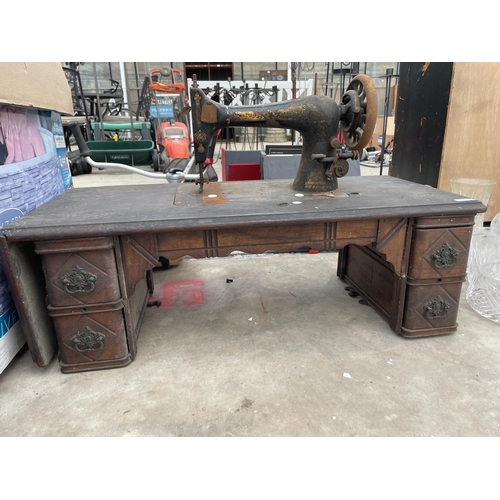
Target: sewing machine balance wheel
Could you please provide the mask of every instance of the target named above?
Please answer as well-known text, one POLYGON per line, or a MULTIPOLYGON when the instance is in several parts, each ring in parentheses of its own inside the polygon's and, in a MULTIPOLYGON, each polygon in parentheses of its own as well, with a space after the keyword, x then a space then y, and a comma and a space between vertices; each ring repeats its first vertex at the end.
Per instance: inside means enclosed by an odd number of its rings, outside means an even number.
POLYGON ((376 124, 378 108, 376 88, 371 78, 363 74, 359 74, 350 83, 346 91, 342 97, 340 107, 341 115, 340 122, 341 128, 344 134, 344 141, 347 147, 355 151, 360 151, 368 144, 372 136, 376 124))

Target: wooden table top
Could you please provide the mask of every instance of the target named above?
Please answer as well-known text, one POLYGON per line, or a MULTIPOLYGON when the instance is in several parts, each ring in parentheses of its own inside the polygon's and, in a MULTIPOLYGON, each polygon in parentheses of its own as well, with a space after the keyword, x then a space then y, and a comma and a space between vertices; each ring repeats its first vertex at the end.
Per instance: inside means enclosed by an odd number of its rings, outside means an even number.
POLYGON ((292 180, 221 182, 206 184, 202 195, 194 183, 176 184, 160 183, 156 184, 71 189, 3 228, 3 232, 9 241, 32 241, 155 231, 191 229, 204 229, 233 226, 285 223, 299 223, 396 217, 441 216, 459 216, 484 212, 487 208, 479 201, 389 176, 346 176, 338 180, 339 188, 336 192, 317 194, 305 193, 301 196, 291 188, 292 180))

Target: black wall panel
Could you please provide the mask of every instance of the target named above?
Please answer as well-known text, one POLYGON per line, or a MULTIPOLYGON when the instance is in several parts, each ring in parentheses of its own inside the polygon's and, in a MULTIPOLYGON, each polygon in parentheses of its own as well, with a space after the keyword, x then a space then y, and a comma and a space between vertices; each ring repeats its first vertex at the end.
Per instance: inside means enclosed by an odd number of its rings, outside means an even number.
POLYGON ((394 145, 391 169, 389 175, 418 183, 437 187, 446 124, 453 68, 453 62, 439 62, 433 63, 413 62, 400 64, 400 73, 398 95, 395 114, 395 122, 394 145))

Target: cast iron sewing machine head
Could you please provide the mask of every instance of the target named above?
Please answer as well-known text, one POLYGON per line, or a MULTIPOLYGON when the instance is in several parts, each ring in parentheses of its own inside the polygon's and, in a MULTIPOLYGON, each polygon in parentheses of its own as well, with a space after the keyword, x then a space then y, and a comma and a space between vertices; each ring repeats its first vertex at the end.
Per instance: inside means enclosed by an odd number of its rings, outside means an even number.
MULTIPOLYGON (((358 75, 350 83, 339 104, 327 96, 315 95, 297 99, 264 105, 246 106, 225 106, 211 100, 198 86, 196 75, 193 75, 193 84, 190 91, 195 160, 201 172, 207 164, 211 164, 219 130, 224 127, 261 127, 293 129, 301 134, 303 143, 300 165, 292 186, 294 190, 305 192, 326 192, 338 189, 337 178, 346 175, 348 168, 347 158, 357 158, 358 151, 362 150, 368 143, 373 133, 377 116, 377 99, 375 86, 367 75, 358 75), (342 130, 346 148, 342 146, 338 136, 342 130)), ((200 192, 203 188, 204 176, 200 175, 200 192)))

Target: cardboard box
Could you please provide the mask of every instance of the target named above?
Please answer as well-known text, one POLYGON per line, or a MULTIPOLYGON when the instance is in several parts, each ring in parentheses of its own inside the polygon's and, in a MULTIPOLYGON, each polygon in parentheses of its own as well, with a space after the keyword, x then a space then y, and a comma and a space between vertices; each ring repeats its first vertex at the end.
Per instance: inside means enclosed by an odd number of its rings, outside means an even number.
POLYGON ((7 63, 1 62, 0 67, 0 104, 9 104, 17 106, 55 111, 64 115, 73 115, 74 113, 70 88, 60 62, 50 62, 46 63, 40 62, 15 62, 7 63))
POLYGON ((0 373, 2 373, 7 366, 22 347, 26 341, 19 319, 16 307, 14 305, 6 280, 1 261, 0 264, 0 373))

